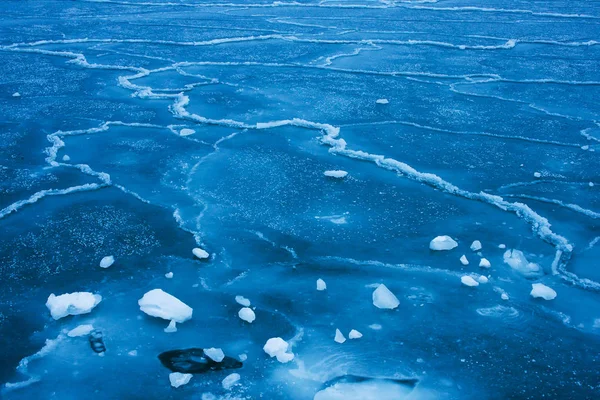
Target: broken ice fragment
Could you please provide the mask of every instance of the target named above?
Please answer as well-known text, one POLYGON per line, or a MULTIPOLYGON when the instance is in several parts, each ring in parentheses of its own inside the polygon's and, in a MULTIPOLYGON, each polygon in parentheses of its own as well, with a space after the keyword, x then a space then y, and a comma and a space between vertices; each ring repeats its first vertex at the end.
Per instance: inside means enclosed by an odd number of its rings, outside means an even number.
POLYGON ((352 329, 349 333, 348 337, 350 338, 348 339, 358 339, 362 337, 363 335, 359 331, 352 329))
POLYGON ((445 235, 443 236, 437 236, 431 241, 429 246, 431 250, 441 251, 455 249, 459 244, 449 236, 445 235))
POLYGON ((336 342, 341 344, 345 342, 346 340, 346 339, 342 333, 339 329, 336 329, 334 340, 336 342))
POLYGON ((240 309, 238 313, 239 318, 249 323, 252 323, 256 318, 254 311, 251 308, 247 307, 243 307, 245 308, 240 309))
POLYGON ((62 160, 66 162, 70 161, 70 156, 68 155, 64 155, 62 158, 62 160))
POLYGON ((553 300, 557 295, 556 291, 549 287, 541 283, 534 283, 531 290, 530 295, 534 298, 542 298, 545 300, 553 300))
POLYGON ((286 363, 290 361, 294 358, 294 354, 290 352, 288 353, 289 344, 285 341, 279 337, 275 337, 268 340, 262 349, 271 357, 276 357, 278 361, 282 363, 286 363))
POLYGON ((395 309, 399 304, 399 300, 384 284, 380 284, 377 288, 372 295, 373 304, 378 308, 383 309, 395 309))
POLYGON ((491 263, 485 258, 483 258, 480 260, 479 267, 485 268, 489 268, 491 267, 491 263))
POLYGON ((389 102, 389 100, 384 98, 381 98, 376 100, 376 104, 382 104, 382 105, 390 103, 389 102))
POLYGON ((226 390, 230 390, 240 379, 241 378, 239 374, 237 373, 232 373, 223 379, 222 383, 222 387, 226 390))
POLYGON ((340 179, 345 178, 348 174, 348 172, 347 171, 339 170, 327 170, 329 171, 325 171, 324 174, 327 177, 336 178, 340 179))
POLYGON ((151 316, 162 318, 168 320, 173 320, 179 323, 185 322, 192 317, 193 309, 175 297, 167 293, 160 289, 155 289, 146 293, 138 302, 141 311, 151 316))
POLYGON ((479 285, 479 282, 475 281, 471 276, 465 275, 461 277, 461 280, 462 284, 463 284, 470 287, 475 287, 479 285))
POLYGON ((461 264, 465 266, 469 264, 469 262, 465 255, 462 255, 460 258, 460 260, 461 264))
POLYGON ((72 337, 76 337, 85 336, 89 334, 94 330, 93 326, 89 324, 84 324, 86 325, 80 325, 75 328, 71 330, 67 333, 67 336, 72 337))
POLYGON ((526 276, 536 275, 540 273, 541 270, 538 264, 528 262, 524 254, 519 250, 512 249, 505 252, 503 258, 505 263, 514 269, 526 276))
POLYGON ((48 298, 46 305, 50 311, 53 319, 57 320, 69 315, 76 315, 85 314, 91 312, 93 308, 101 302, 102 298, 100 295, 87 292, 73 292, 75 293, 65 294, 58 296, 51 294, 48 298))
POLYGON ((209 258, 209 253, 204 250, 200 248, 194 248, 192 251, 193 254, 199 259, 205 259, 209 258))
POLYGON ((18 92, 14 92, 12 95, 12 97, 21 97, 21 94, 18 92))
POLYGON ((184 128, 179 131, 180 136, 187 136, 191 135, 195 133, 195 130, 187 128, 184 128))
POLYGON ((506 245, 504 244, 500 244, 499 243, 498 248, 503 249, 507 248, 506 247, 506 245))
POLYGON ((168 280, 169 279, 173 278, 173 272, 169 272, 165 274, 165 276, 168 280))
POLYGON ((325 281, 319 278, 316 283, 316 288, 318 291, 322 291, 326 290, 327 286, 325 281))
POLYGON ((479 281, 477 282, 484 284, 489 282, 487 281, 489 281, 487 277, 483 275, 482 275, 480 276, 479 276, 477 280, 479 281))
POLYGON ((114 257, 112 256, 107 256, 103 258, 102 259, 100 262, 100 267, 103 268, 107 268, 111 266, 115 261, 114 257))
POLYGON ((251 304, 250 300, 242 296, 239 295, 235 297, 235 301, 239 304, 245 307, 249 307, 251 304))
POLYGON ((473 241, 470 247, 471 250, 474 251, 478 251, 482 249, 482 245, 480 241, 478 240, 474 240, 476 241, 473 241))
POLYGON ((505 293, 502 293, 501 295, 501 299, 504 300, 509 300, 509 296, 505 293))
POLYGON ((218 348, 207 348, 209 349, 204 349, 204 354, 208 357, 214 361, 218 363, 222 362, 225 357, 224 353, 223 353, 222 349, 218 348))
POLYGON ((541 173, 539 172, 534 172, 534 176, 535 178, 539 178, 541 177, 541 173))
POLYGON ((177 332, 176 322, 175 320, 171 320, 169 324, 164 330, 164 332, 168 333, 172 333, 177 332))
POLYGON ((183 373, 175 372, 170 374, 169 373, 169 378, 171 386, 175 388, 177 388, 183 385, 186 385, 190 381, 193 376, 194 375, 187 373, 183 373))

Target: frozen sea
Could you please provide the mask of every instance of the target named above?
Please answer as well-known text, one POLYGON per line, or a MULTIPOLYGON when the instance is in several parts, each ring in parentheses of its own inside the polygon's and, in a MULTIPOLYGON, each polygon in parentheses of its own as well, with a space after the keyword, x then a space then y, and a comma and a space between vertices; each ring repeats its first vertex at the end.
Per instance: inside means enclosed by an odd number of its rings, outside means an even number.
POLYGON ((154 0, 3 0, 0 6, 0 397, 7 399, 543 399, 600 399, 600 2, 592 0, 382 0, 214 1, 154 0), (195 372, 187 384, 172 388, 162 352, 191 349, 221 349, 227 357, 215 370, 195 372), (49 296, 85 291, 103 298, 93 309, 67 308, 65 318, 54 319, 46 305, 49 296), (163 290, 193 309, 191 320, 182 304, 163 304, 166 320, 142 313, 137 301, 154 288, 163 290), (289 343, 288 352, 271 359, 262 348, 268 339, 278 337, 289 343), (430 250, 430 243, 436 236, 449 236, 438 242, 452 250, 430 250), (236 295, 250 300, 241 320, 236 295), (115 263, 104 269, 100 260, 110 255, 115 263), (192 249, 204 249, 209 258, 197 258, 192 249), (317 279, 324 280, 326 290, 317 290, 317 279))

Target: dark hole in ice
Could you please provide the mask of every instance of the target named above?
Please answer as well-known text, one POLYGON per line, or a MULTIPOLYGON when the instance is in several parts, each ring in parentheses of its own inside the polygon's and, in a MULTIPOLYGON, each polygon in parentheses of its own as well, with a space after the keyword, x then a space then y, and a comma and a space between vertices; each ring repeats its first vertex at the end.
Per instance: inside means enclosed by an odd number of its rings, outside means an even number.
POLYGON ((103 336, 101 332, 97 330, 95 330, 90 333, 89 338, 90 345, 93 351, 97 353, 103 353, 107 350, 103 341, 103 336))
POLYGON ((216 362, 208 357, 201 348, 191 348, 189 349, 167 351, 159 354, 158 358, 164 366, 174 372, 187 373, 201 373, 220 370, 241 368, 243 363, 233 358, 227 356, 220 362, 216 362))

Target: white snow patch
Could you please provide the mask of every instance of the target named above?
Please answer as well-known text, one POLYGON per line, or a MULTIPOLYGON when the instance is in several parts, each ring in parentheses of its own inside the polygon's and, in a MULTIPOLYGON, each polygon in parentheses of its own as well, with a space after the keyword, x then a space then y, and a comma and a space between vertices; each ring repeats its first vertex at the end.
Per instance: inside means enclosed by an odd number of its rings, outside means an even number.
POLYGON ((383 98, 376 100, 376 104, 388 104, 390 100, 383 98))
POLYGON ((429 246, 431 250, 441 251, 455 249, 459 244, 453 239, 449 236, 445 235, 443 236, 437 236, 431 241, 429 246))
POLYGON ((339 329, 336 329, 334 340, 336 342, 341 344, 345 342, 346 340, 346 339, 342 333, 339 329))
POLYGON ((348 172, 347 171, 339 170, 327 170, 329 171, 325 171, 324 174, 327 177, 336 178, 340 179, 345 178, 348 174, 348 172))
POLYGON ((179 323, 185 322, 191 318, 193 313, 193 309, 175 297, 167 293, 160 289, 155 289, 146 293, 138 302, 141 311, 151 316, 162 318, 168 320, 173 320, 179 323))
POLYGON ((363 336, 362 333, 356 330, 352 329, 349 333, 349 336, 348 334, 349 339, 358 339, 362 337, 363 336))
POLYGON ((165 274, 165 277, 168 279, 172 279, 174 274, 172 273, 174 272, 169 272, 165 274))
POLYGON ((466 275, 465 275, 461 277, 461 280, 462 284, 471 287, 475 287, 479 285, 479 283, 470 276, 466 275))
POLYGON ((190 381, 193 376, 192 374, 187 374, 176 372, 172 372, 174 373, 169 374, 169 379, 172 387, 177 388, 183 385, 186 385, 190 381))
POLYGON ((114 264, 115 260, 113 256, 107 256, 103 257, 99 264, 101 268, 108 268, 114 264))
POLYGON ((271 357, 276 357, 278 361, 282 363, 286 363, 290 361, 294 358, 294 354, 290 352, 288 353, 289 344, 280 337, 275 337, 268 340, 262 349, 271 357))
POLYGON ((510 267, 527 276, 538 274, 541 270, 538 264, 528 262, 528 261, 522 251, 514 249, 510 249, 505 252, 503 256, 504 262, 510 266, 510 267))
POLYGON ((471 250, 474 251, 478 251, 482 249, 482 245, 480 241, 478 240, 474 240, 476 241, 473 241, 470 247, 471 250))
POLYGON ((372 295, 373 304, 378 308, 383 309, 395 309, 399 304, 399 300, 384 284, 380 284, 377 288, 372 295))
POLYGON ((318 291, 322 291, 326 290, 327 286, 325 281, 319 278, 316 282, 316 288, 318 291))
POLYGON ((222 383, 222 387, 226 390, 230 390, 235 384, 237 384, 241 377, 238 373, 232 373, 223 379, 222 383))
POLYGON ((490 268, 491 266, 491 265, 490 261, 485 258, 481 258, 479 265, 479 267, 486 268, 490 268))
POLYGON ((200 248, 194 248, 192 251, 193 255, 200 259, 205 259, 209 258, 209 253, 204 250, 200 248))
POLYGON ((469 262, 466 256, 464 255, 463 254, 460 258, 460 260, 461 264, 465 266, 470 264, 469 263, 469 262))
POLYGON ((204 349, 204 351, 205 355, 211 359, 216 362, 221 362, 225 357, 224 353, 221 348, 206 348, 208 349, 204 349))
POLYGON ((545 300, 553 300, 557 295, 556 291, 549 287, 541 283, 534 283, 531 290, 530 295, 534 298, 542 298, 545 300))
POLYGON ((177 332, 176 322, 175 320, 171 320, 169 324, 164 330, 164 332, 168 333, 172 333, 177 332))
POLYGON ((239 304, 245 307, 249 307, 251 304, 250 300, 240 295, 238 295, 235 297, 235 301, 239 304))
POLYGON ((238 314, 239 318, 249 323, 252 323, 256 318, 254 311, 250 308, 248 307, 244 307, 239 310, 238 314))
POLYGON ((94 330, 94 329, 93 325, 87 324, 83 324, 85 325, 80 325, 75 328, 71 330, 67 333, 67 336, 72 337, 76 337, 85 336, 87 335, 94 330))
POLYGON ((46 304, 47 308, 49 309, 53 319, 57 320, 69 315, 79 315, 88 313, 102 301, 102 296, 87 292, 73 292, 75 293, 65 294, 58 296, 51 294, 48 298, 46 304))
POLYGON ((180 136, 187 136, 191 135, 195 133, 195 130, 187 128, 184 128, 179 131, 180 136))

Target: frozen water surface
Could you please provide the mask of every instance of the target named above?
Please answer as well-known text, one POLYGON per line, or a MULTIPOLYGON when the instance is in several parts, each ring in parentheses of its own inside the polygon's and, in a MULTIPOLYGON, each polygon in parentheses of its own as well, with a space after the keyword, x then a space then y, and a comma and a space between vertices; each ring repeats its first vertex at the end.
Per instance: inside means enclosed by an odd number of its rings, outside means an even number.
POLYGON ((600 398, 600 161, 600 4, 594 1, 438 0, 375 1, 359 0, 276 2, 264 1, 42 0, 5 3, 0 18, 0 337, 2 398, 313 399, 415 399, 600 398), (49 295, 78 293, 87 298, 55 298, 46 306, 49 295))

